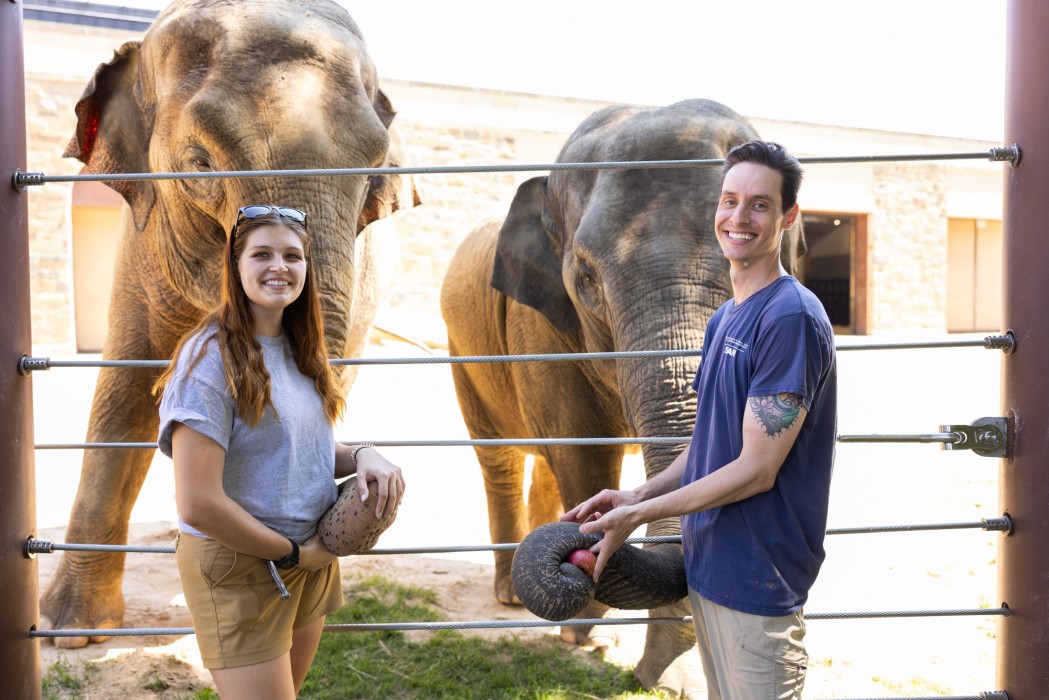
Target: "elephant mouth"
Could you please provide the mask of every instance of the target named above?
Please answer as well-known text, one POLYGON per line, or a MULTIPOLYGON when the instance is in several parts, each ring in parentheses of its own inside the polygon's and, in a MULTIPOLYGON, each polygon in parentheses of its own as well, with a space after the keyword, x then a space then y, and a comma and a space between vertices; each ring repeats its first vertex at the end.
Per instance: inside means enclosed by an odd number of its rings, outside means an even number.
POLYGON ((688 595, 681 545, 662 544, 643 549, 630 546, 622 547, 610 557, 598 585, 588 575, 567 560, 570 553, 578 549, 588 549, 600 540, 599 536, 581 534, 576 523, 556 522, 540 526, 525 537, 516 550, 511 567, 511 575, 515 590, 523 605, 532 613, 546 620, 559 621, 577 616, 593 600, 618 609, 638 610, 655 608, 678 602, 688 595))

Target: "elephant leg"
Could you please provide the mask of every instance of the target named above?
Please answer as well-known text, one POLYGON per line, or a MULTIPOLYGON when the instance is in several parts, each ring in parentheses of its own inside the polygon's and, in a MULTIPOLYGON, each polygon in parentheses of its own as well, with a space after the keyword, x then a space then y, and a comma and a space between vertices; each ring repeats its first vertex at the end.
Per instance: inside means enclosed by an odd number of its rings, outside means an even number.
MULTIPOLYGON (((89 449, 85 451, 80 481, 66 537, 68 543, 126 544, 130 514, 154 454, 153 449, 89 449)), ((123 553, 65 552, 41 602, 42 625, 46 628, 74 628, 105 629, 121 627, 126 606, 121 592, 125 557, 123 553)), ((157 373, 150 369, 103 368, 100 372, 91 413, 87 442, 149 442, 155 440, 158 421, 157 407, 148 390, 157 373)), ((104 634, 89 638, 56 638, 56 646, 76 648, 108 639, 104 634)))
MULTIPOLYGON (((559 637, 563 642, 574 645, 591 647, 602 649, 618 646, 619 636, 614 625, 573 625, 571 626, 561 626, 559 633, 559 637)), ((594 599, 579 613, 578 618, 583 619, 593 619, 604 618, 610 607, 594 599)))
MULTIPOLYGON (((649 625, 643 655, 635 667, 634 674, 639 683, 648 690, 665 692, 674 697, 706 697, 707 686, 706 679, 699 656, 692 626, 688 624, 649 625)), ((650 617, 680 617, 693 614, 687 598, 680 602, 667 606, 650 610, 650 617)))
MULTIPOLYGON (((682 698, 697 697, 707 698, 706 678, 699 655, 692 624, 661 624, 649 626, 643 655, 635 667, 634 674, 641 685, 648 690, 660 690, 682 698)), ((674 603, 649 610, 649 617, 680 617, 693 615, 688 597, 674 603)), ((651 537, 680 535, 680 518, 668 518, 649 523, 645 535, 651 537)))
POLYGON ((528 498, 528 532, 544 524, 556 521, 563 512, 560 492, 555 478, 546 460, 541 456, 535 455, 528 498))
MULTIPOLYGON (((520 542, 527 533, 527 513, 524 498, 524 454, 512 447, 485 447, 474 447, 483 475, 487 499, 491 542, 495 544, 520 542)), ((494 589, 497 600, 504 605, 521 605, 520 601, 514 592, 511 575, 513 551, 496 551, 495 556, 495 572, 494 589)))

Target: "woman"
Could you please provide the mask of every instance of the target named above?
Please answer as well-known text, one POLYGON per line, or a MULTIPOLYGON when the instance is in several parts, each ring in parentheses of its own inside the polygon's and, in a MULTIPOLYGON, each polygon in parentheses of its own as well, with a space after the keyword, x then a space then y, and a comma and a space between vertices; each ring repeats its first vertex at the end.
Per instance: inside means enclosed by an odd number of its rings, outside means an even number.
POLYGON ((338 559, 324 548, 316 533, 316 523, 337 497, 336 479, 356 473, 362 501, 374 492, 377 518, 387 517, 400 501, 405 487, 400 470, 368 445, 345 446, 334 440, 332 425, 345 409, 342 386, 329 364, 304 212, 286 207, 256 205, 240 208, 226 246, 220 305, 180 341, 170 366, 153 389, 164 393, 160 405, 160 449, 173 460, 180 533, 176 547, 179 572, 203 660, 223 698, 295 698, 314 658, 326 615, 343 604, 338 559))

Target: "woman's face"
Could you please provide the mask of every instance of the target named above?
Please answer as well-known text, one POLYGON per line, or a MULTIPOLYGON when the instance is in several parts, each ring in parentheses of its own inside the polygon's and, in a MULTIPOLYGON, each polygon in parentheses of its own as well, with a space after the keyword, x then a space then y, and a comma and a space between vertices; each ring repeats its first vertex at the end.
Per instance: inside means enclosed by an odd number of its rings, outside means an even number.
POLYGON ((251 231, 245 241, 244 248, 237 262, 241 283, 248 300, 255 324, 255 333, 276 336, 280 334, 283 310, 297 299, 302 292, 307 270, 305 253, 302 240, 293 230, 281 225, 265 225, 251 231))

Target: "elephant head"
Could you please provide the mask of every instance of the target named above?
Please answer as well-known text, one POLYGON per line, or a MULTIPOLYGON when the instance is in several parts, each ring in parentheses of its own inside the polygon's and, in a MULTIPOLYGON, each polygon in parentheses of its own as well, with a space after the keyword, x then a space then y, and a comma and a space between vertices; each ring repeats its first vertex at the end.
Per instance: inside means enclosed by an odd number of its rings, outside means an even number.
MULTIPOLYGON (((728 266, 714 235, 714 215, 721 188, 720 168, 707 166, 678 169, 561 170, 522 183, 503 222, 483 224, 465 239, 449 267, 441 294, 452 354, 480 355, 700 349, 709 317, 731 294, 728 266)), ((689 437, 695 417, 695 397, 690 385, 699 363, 695 356, 591 361, 453 365, 452 372, 466 425, 474 438, 527 437, 689 437)), ((722 104, 706 100, 690 100, 659 108, 612 106, 587 117, 562 147, 558 162, 640 161, 723 158, 733 146, 758 137, 752 125, 722 104)), ((485 481, 492 542, 520 542, 528 532, 604 488, 617 488, 624 448, 614 446, 543 445, 530 450, 536 457, 528 503, 523 498, 524 457, 510 448, 476 447, 485 481)), ((684 654, 695 644, 690 634, 662 626, 649 631, 645 655, 635 672, 646 686, 682 690, 701 684, 702 672, 682 670, 684 654)), ((680 545, 659 544, 646 547, 642 568, 668 579, 680 577, 680 545)), ((653 443, 642 447, 648 477, 663 471, 684 446, 653 443)), ((510 555, 496 553, 496 594, 504 603, 518 602, 512 584, 510 555)), ((799 229, 784 236, 783 261, 790 271, 803 246, 799 229)), ((677 518, 652 523, 650 536, 680 534, 677 518)))
MULTIPOLYGON (((358 27, 340 5, 322 0, 178 0, 162 12, 141 42, 126 43, 95 74, 76 107, 78 124, 66 154, 84 161, 86 173, 109 174, 151 172, 190 174, 237 171, 351 168, 400 165, 399 141, 393 128, 394 110, 382 91, 358 27)), ((115 180, 108 182, 126 200, 104 354, 109 359, 169 359, 179 337, 216 303, 226 234, 244 204, 279 204, 306 210, 329 350, 334 356, 360 355, 375 313, 378 285, 371 222, 419 202, 411 179, 395 176, 281 176, 203 179, 115 180)), ((129 515, 153 455, 145 450, 88 450, 66 538, 75 542, 125 542, 129 515)), ((119 628, 123 615, 123 555, 100 557, 72 551, 64 556, 41 603, 45 627, 119 628)), ((149 390, 155 376, 154 370, 102 368, 97 382, 88 431, 89 442, 153 441, 156 437, 157 409, 149 390)), ((87 642, 72 637, 60 643, 73 647, 87 642)))
MULTIPOLYGON (((540 312, 560 335, 580 337, 582 349, 588 352, 700 348, 708 317, 731 295, 727 264, 714 236, 713 223, 721 178, 719 167, 680 169, 565 170, 521 184, 499 234, 490 284, 507 296, 540 312)), ((706 159, 722 158, 732 146, 757 137, 757 132, 741 117, 719 103, 691 99, 658 110, 616 106, 595 113, 577 128, 558 156, 558 162, 706 159)), ((672 358, 657 362, 620 361, 604 364, 599 381, 619 396, 629 431, 636 436, 690 435, 694 404, 687 398, 697 360, 672 358)), ((661 471, 679 447, 646 446, 645 451, 648 476, 661 471)), ((799 230, 784 236, 782 261, 791 273, 805 244, 799 230)))
MULTIPOLYGON (((395 111, 380 87, 358 26, 336 3, 287 3, 247 0, 236 3, 189 1, 172 3, 157 19, 144 40, 125 43, 108 63, 100 66, 75 108, 79 123, 65 154, 85 162, 85 173, 171 172, 192 174, 223 171, 395 166, 401 164, 400 142, 392 126, 395 111)), ((217 302, 217 287, 200 282, 217 279, 222 247, 238 207, 246 203, 279 203, 307 210, 311 234, 315 237, 319 280, 328 320, 326 327, 333 352, 342 355, 349 339, 363 329, 346 327, 345 318, 359 294, 372 295, 363 285, 371 257, 354 255, 358 236, 371 222, 419 202, 411 179, 398 176, 289 177, 114 181, 107 183, 125 198, 131 214, 126 233, 155 239, 157 263, 171 292, 203 312, 217 302)))

